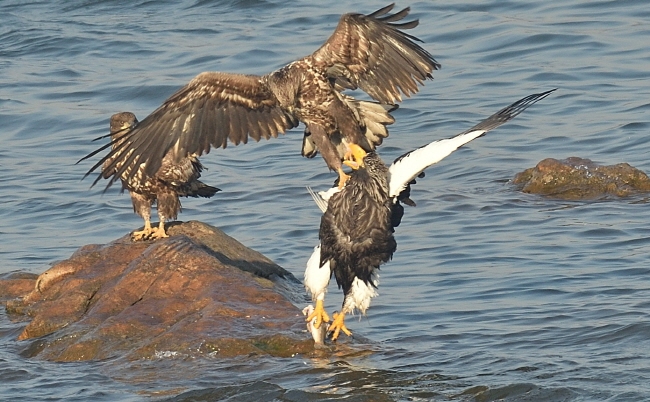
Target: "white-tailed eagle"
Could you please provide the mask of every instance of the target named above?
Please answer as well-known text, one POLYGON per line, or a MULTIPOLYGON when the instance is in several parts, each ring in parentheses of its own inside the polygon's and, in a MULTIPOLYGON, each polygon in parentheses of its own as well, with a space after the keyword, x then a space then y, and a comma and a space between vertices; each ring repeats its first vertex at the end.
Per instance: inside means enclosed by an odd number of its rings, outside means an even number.
MULTIPOLYGON (((205 184, 199 180, 203 167, 196 155, 190 155, 175 161, 168 152, 163 159, 160 166, 153 176, 143 175, 141 166, 135 174, 146 179, 142 181, 131 181, 127 179, 130 172, 128 169, 122 173, 123 188, 129 191, 132 201, 134 211, 144 219, 144 230, 132 232, 132 239, 137 240, 155 239, 167 237, 164 225, 166 220, 176 218, 181 208, 179 196, 211 198, 220 189, 205 184), (151 228, 150 211, 154 202, 156 203, 158 215, 160 222, 157 228, 151 228)), ((123 112, 112 115, 110 121, 110 128, 111 138, 121 139, 123 133, 128 131, 138 124, 136 116, 130 112, 123 112)), ((122 153, 113 153, 113 157, 105 160, 103 168, 105 172, 114 165, 113 169, 119 169, 120 163, 114 164, 114 159, 121 159, 122 153)), ((120 141, 112 142, 114 148, 119 148, 120 141)))

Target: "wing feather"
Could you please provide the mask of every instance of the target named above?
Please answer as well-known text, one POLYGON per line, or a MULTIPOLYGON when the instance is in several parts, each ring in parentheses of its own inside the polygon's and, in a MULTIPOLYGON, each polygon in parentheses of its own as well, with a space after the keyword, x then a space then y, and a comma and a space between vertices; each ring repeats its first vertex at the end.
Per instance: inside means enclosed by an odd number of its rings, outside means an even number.
POLYGON ((209 152, 210 146, 210 138, 216 135, 216 131, 215 118, 211 118, 208 114, 210 110, 215 110, 214 101, 213 99, 208 99, 202 108, 200 114, 196 116, 199 125, 195 129, 198 135, 197 141, 199 145, 200 149, 207 149, 206 153, 209 152))
POLYGON ((257 127, 258 132, 257 135, 259 137, 254 140, 258 141, 263 138, 268 139, 265 135, 267 135, 266 133, 270 132, 271 130, 269 126, 265 116, 260 116, 260 117, 257 121, 257 127))
POLYGON ((396 23, 404 19, 410 12, 410 7, 393 14, 387 14, 393 9, 394 3, 368 15, 358 14, 346 14, 342 16, 336 29, 330 37, 312 56, 318 62, 337 67, 335 78, 339 82, 345 82, 350 89, 360 88, 377 101, 391 104, 402 100, 402 95, 409 96, 418 91, 418 84, 422 84, 427 78, 432 78, 431 72, 441 67, 430 53, 418 45, 419 39, 400 30, 411 29, 418 25, 418 20, 396 23))
POLYGON ((251 119, 249 127, 249 136, 257 142, 261 139, 261 137, 259 119, 251 119))
POLYGON ((238 145, 243 142, 243 138, 242 132, 246 123, 242 115, 242 109, 236 106, 231 108, 230 114, 231 118, 230 122, 229 137, 230 140, 233 144, 238 145))
POLYGON ((395 5, 396 4, 392 3, 368 15, 368 17, 377 18, 388 13, 389 12, 394 8, 395 5))
MULTIPOLYGON (((249 135, 255 140, 274 137, 297 125, 295 117, 281 107, 275 96, 261 80, 258 76, 212 72, 200 74, 166 100, 163 104, 126 134, 123 142, 113 149, 89 170, 88 175, 107 162, 103 169, 103 178, 112 177, 107 188, 118 178, 126 176, 127 180, 142 180, 135 177, 140 165, 144 164, 144 175, 152 177, 160 167, 164 156, 171 150, 175 162, 191 153, 198 155, 209 152, 211 146, 225 148, 229 139, 233 144, 246 143, 249 135)), ((95 151, 80 160, 84 160, 99 152, 95 151)))
POLYGON ((389 169, 390 176, 389 185, 391 198, 399 195, 411 181, 427 168, 443 159, 465 144, 483 135, 492 129, 496 128, 515 117, 531 105, 546 97, 556 89, 530 95, 506 107, 469 129, 451 138, 434 141, 422 147, 409 152, 397 158, 389 169))

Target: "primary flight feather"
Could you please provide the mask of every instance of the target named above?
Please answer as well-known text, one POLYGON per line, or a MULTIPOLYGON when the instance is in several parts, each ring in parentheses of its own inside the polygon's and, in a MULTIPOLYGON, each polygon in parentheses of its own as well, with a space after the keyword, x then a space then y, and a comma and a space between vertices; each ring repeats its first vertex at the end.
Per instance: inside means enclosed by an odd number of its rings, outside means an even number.
POLYGON ((132 128, 82 159, 89 158, 108 148, 109 153, 91 167, 86 176, 101 167, 102 171, 93 184, 102 178, 109 179, 106 189, 117 179, 134 187, 156 174, 164 158, 171 158, 176 162, 190 155, 201 155, 210 151, 211 147, 226 147, 228 142, 235 144, 246 143, 249 137, 257 141, 274 137, 303 122, 306 126, 302 154, 311 157, 320 152, 329 168, 339 173, 341 186, 347 178, 342 169, 342 159, 354 143, 370 153, 388 134, 385 126, 395 121, 389 113, 401 98, 416 93, 420 85, 440 66, 430 53, 417 44, 417 38, 402 31, 418 26, 418 20, 400 22, 409 14, 409 7, 390 15, 394 3, 367 15, 352 13, 343 15, 331 36, 317 51, 263 76, 215 72, 202 72, 165 101, 161 106, 132 128), (362 89, 377 102, 357 100, 341 93, 344 89, 362 89))

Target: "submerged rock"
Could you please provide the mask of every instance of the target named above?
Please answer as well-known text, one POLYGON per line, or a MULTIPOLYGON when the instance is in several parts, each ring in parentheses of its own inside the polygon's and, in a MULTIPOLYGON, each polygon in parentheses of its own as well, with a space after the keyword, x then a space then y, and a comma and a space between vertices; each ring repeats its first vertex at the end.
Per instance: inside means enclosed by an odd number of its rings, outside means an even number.
POLYGON ((11 317, 30 319, 18 339, 30 342, 23 354, 55 361, 95 360, 121 356, 131 359, 152 358, 161 354, 176 355, 212 354, 218 356, 233 356, 245 354, 268 354, 276 356, 288 356, 313 350, 313 342, 306 333, 303 314, 289 300, 304 303, 304 291, 299 281, 288 272, 259 253, 247 248, 215 227, 198 222, 171 224, 168 232, 171 237, 153 242, 132 242, 129 234, 106 245, 90 245, 82 247, 67 260, 60 262, 36 278, 25 275, 17 275, 0 280, 0 299, 23 297, 6 301, 6 310, 11 317))
POLYGON ((571 157, 561 161, 551 158, 544 159, 535 166, 517 174, 512 182, 521 186, 522 191, 528 193, 539 194, 567 200, 581 200, 596 199, 610 196, 623 197, 650 191, 650 180, 645 173, 625 163, 608 166, 597 165, 590 160, 577 157, 571 157))

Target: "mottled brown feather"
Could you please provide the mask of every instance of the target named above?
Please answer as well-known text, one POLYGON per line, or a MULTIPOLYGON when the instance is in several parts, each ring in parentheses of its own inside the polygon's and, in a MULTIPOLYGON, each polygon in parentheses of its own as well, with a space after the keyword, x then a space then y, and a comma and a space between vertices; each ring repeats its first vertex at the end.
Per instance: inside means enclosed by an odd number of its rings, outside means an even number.
POLYGON ((211 147, 226 147, 229 141, 234 144, 246 143, 249 137, 257 141, 274 137, 297 125, 300 120, 309 128, 318 127, 310 142, 321 145, 302 152, 310 157, 320 151, 330 169, 340 169, 345 144, 357 143, 369 152, 389 134, 384 126, 393 122, 387 108, 384 117, 369 117, 372 130, 368 131, 367 122, 351 102, 341 102, 340 90, 360 88, 380 103, 392 104, 418 91, 418 87, 440 66, 428 52, 415 43, 419 39, 401 31, 417 26, 417 20, 400 23, 409 13, 408 7, 391 15, 392 4, 368 15, 345 14, 328 40, 314 53, 264 76, 211 72, 201 73, 167 99, 162 105, 120 138, 86 156, 84 160, 110 147, 110 151, 87 172, 86 176, 102 166, 102 174, 93 182, 93 186, 101 177, 110 179, 106 189, 116 180, 143 181, 157 173, 165 157, 177 162, 189 155, 201 155, 210 151, 211 147))
POLYGON ((435 61, 431 54, 416 44, 417 38, 400 31, 400 29, 410 29, 419 25, 417 20, 399 24, 392 23, 406 17, 411 9, 406 8, 392 15, 384 16, 395 6, 392 4, 368 15, 358 14, 346 14, 342 16, 336 29, 327 41, 312 55, 314 59, 327 65, 345 65, 348 75, 347 80, 363 90, 376 100, 386 103, 394 103, 401 100, 401 94, 408 96, 417 92, 417 84, 421 84, 426 79, 431 77, 432 71, 440 68, 440 64, 435 61))
POLYGON ((134 211, 146 220, 147 225, 150 219, 150 209, 156 201, 159 218, 162 222, 169 219, 176 219, 181 207, 179 197, 212 197, 219 189, 208 185, 198 180, 204 167, 195 155, 190 155, 175 161, 170 152, 162 159, 160 167, 154 176, 144 176, 142 166, 134 170, 134 165, 128 166, 121 175, 116 174, 122 167, 123 156, 135 151, 129 148, 120 148, 122 142, 128 138, 127 133, 139 123, 134 114, 129 112, 122 112, 111 116, 110 127, 113 149, 123 149, 113 154, 104 161, 103 172, 109 174, 115 174, 122 182, 122 188, 130 193, 134 211), (142 181, 130 180, 132 174, 138 177, 146 177, 142 181))

